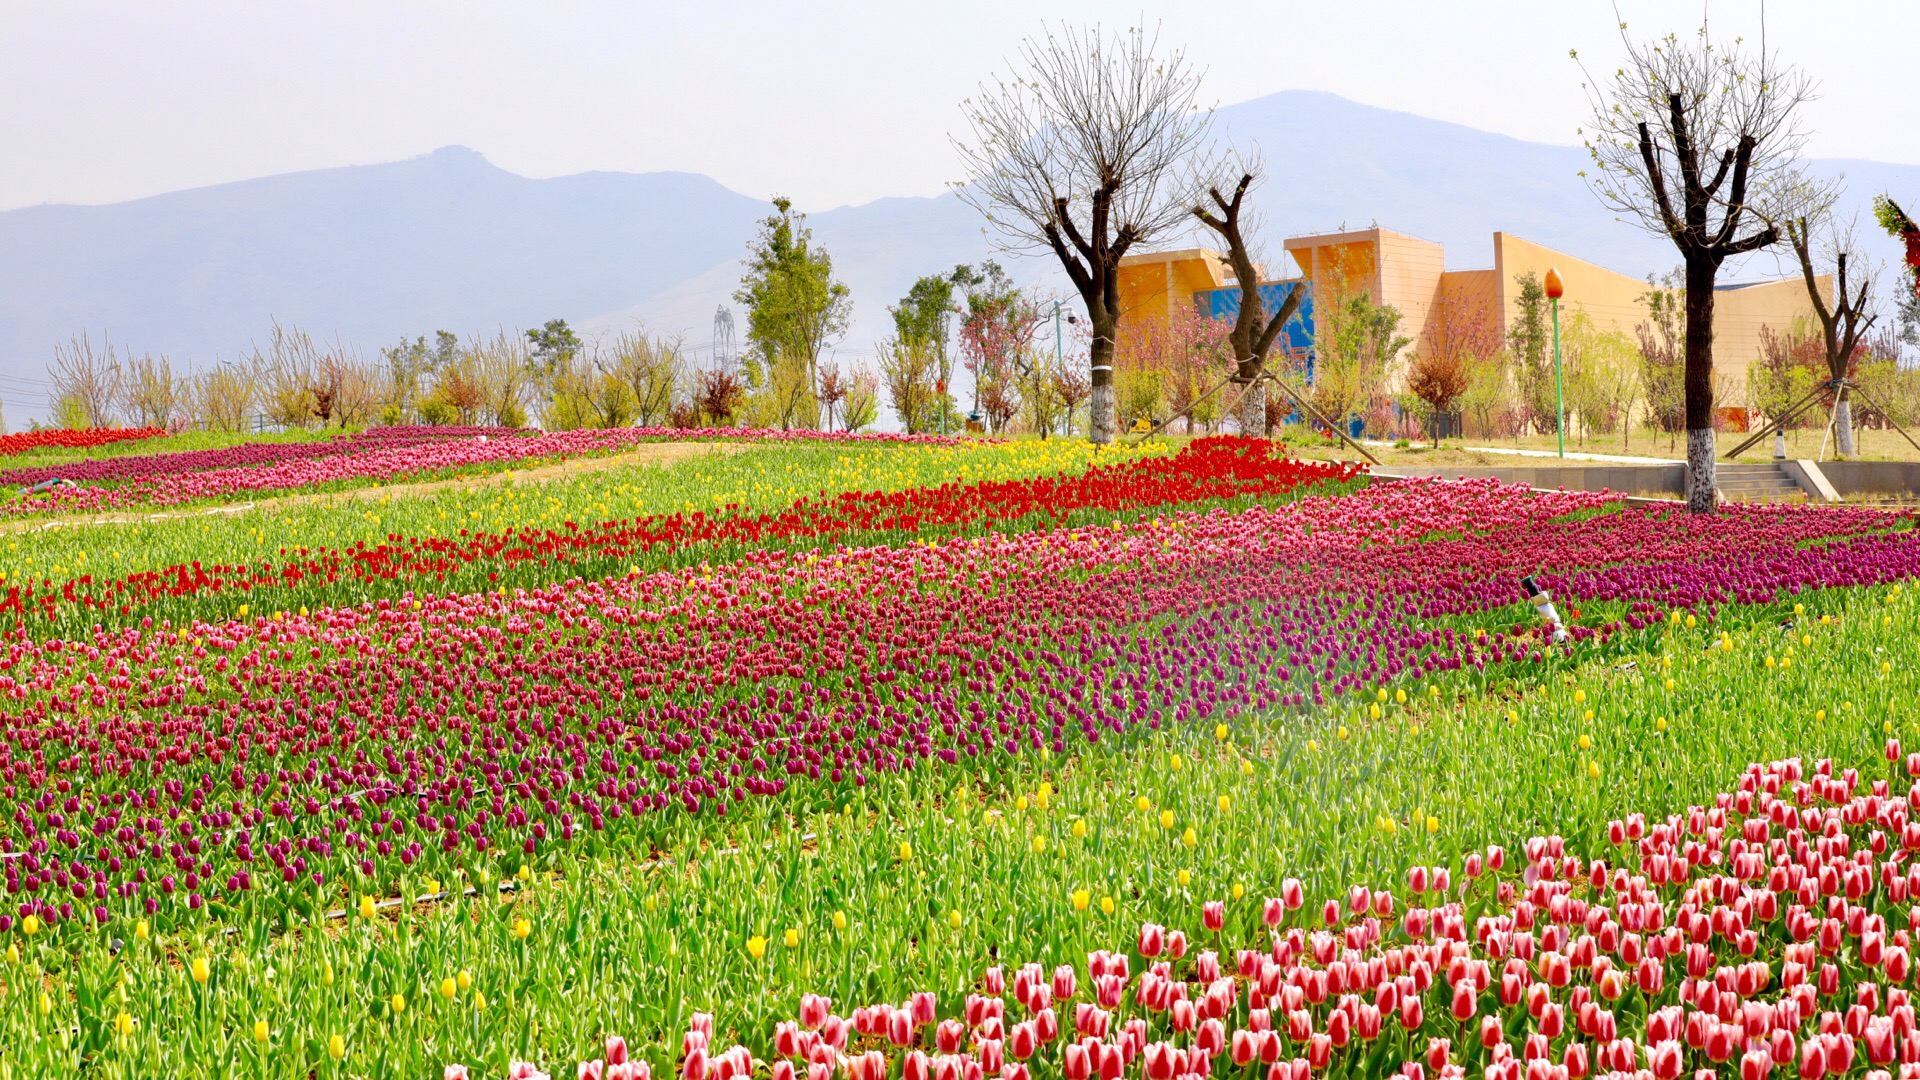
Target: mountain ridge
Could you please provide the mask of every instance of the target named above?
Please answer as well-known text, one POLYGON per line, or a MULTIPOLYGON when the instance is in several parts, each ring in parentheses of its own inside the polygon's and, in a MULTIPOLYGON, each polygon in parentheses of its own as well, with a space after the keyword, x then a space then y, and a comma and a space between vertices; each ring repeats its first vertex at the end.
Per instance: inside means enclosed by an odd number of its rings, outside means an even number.
MULTIPOLYGON (((15 419, 45 409, 42 373, 54 347, 82 331, 194 367, 242 353, 277 320, 372 351, 399 338, 446 329, 465 335, 565 318, 593 334, 640 326, 683 337, 698 353, 709 338, 715 307, 732 304, 741 257, 768 205, 699 173, 595 171, 545 179, 517 177, 468 147, 449 146, 403 161, 280 174, 101 205, 43 204, 0 212, 0 397, 15 419)), ((1374 108, 1320 91, 1284 91, 1217 110, 1227 141, 1261 150, 1269 174, 1256 196, 1271 250, 1281 236, 1370 222, 1442 243, 1452 267, 1490 265, 1492 231, 1502 230, 1638 277, 1676 264, 1672 245, 1614 220, 1576 175, 1586 162, 1582 148, 1533 142, 1402 111, 1374 108)), ((891 327, 885 311, 917 277, 996 255, 979 216, 951 194, 890 197, 809 214, 809 222, 854 295, 854 321, 839 355, 862 359, 891 327)), ((1814 163, 1821 172, 1845 171, 1852 182, 1842 210, 1858 210, 1877 190, 1920 191, 1920 167, 1851 159, 1814 163)), ((1050 259, 1002 257, 1017 280, 1066 291, 1050 259)))

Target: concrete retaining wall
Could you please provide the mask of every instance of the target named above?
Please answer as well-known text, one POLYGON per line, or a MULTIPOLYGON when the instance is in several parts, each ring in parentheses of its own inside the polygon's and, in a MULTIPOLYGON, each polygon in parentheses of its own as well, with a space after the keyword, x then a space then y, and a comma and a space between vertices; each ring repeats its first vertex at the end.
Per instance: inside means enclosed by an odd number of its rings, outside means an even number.
POLYGON ((1833 461, 1821 463, 1819 467, 1841 498, 1867 496, 1920 497, 1920 463, 1895 462, 1833 461))
POLYGON ((1492 467, 1426 467, 1386 466, 1369 470, 1375 475, 1386 477, 1492 478, 1536 488, 1596 491, 1606 490, 1628 496, 1677 499, 1684 496, 1687 469, 1680 463, 1653 465, 1589 464, 1571 463, 1562 465, 1492 467))

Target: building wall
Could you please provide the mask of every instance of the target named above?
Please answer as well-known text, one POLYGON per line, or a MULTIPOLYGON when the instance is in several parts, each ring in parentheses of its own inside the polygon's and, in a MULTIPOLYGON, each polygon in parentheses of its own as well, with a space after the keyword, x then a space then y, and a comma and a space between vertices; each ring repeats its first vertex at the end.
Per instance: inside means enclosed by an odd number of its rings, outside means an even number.
MULTIPOLYGON (((1519 276, 1530 272, 1543 278, 1550 267, 1558 271, 1565 286, 1562 315, 1584 310, 1599 329, 1635 336, 1637 326, 1647 321, 1647 282, 1503 232, 1493 234, 1493 268, 1447 272, 1443 247, 1409 235, 1374 228, 1289 238, 1284 245, 1310 287, 1310 298, 1323 304, 1342 287, 1363 291, 1401 311, 1400 332, 1417 344, 1424 338, 1437 304, 1454 303, 1480 314, 1492 339, 1503 343, 1518 314, 1519 276)), ((1745 404, 1747 370, 1760 353, 1763 327, 1783 334, 1812 321, 1813 313, 1801 280, 1797 277, 1716 290, 1715 368, 1724 406, 1745 404)), ((1119 268, 1123 328, 1135 319, 1167 320, 1180 304, 1195 304, 1206 314, 1225 315, 1218 298, 1233 282, 1223 257, 1202 248, 1127 256, 1119 268)), ((1311 336, 1312 320, 1309 315, 1290 336, 1311 336)), ((1820 285, 1830 293, 1831 281, 1822 277, 1820 285)))
MULTIPOLYGON (((1502 331, 1518 318, 1518 276, 1531 271, 1543 279, 1549 266, 1558 270, 1564 284, 1563 312, 1585 311, 1598 328, 1636 337, 1636 327, 1650 319, 1645 297, 1648 283, 1505 233, 1495 233, 1495 271, 1501 295, 1502 331)), ((1724 405, 1744 405, 1747 370, 1760 353, 1763 326, 1786 335, 1797 321, 1812 321, 1813 311, 1802 280, 1797 276, 1770 282, 1715 290, 1715 378, 1726 392, 1724 405)), ((1823 276, 1819 281, 1830 296, 1831 282, 1823 276)))
POLYGON ((1121 260, 1118 276, 1121 309, 1120 316, 1123 329, 1137 320, 1149 319, 1165 324, 1177 305, 1191 304, 1195 291, 1219 288, 1229 280, 1230 272, 1224 260, 1218 253, 1201 249, 1185 249, 1178 251, 1129 255, 1121 260))

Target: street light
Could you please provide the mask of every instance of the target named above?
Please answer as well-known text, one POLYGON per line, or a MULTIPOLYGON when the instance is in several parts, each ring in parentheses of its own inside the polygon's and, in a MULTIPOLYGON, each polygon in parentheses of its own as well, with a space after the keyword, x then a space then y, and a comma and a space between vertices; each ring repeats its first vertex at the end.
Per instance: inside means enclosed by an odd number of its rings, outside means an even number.
POLYGON ((1561 367, 1558 303, 1564 292, 1564 285, 1556 269, 1550 267, 1545 275, 1544 290, 1550 301, 1553 330, 1553 340, 1556 386, 1557 431, 1559 456, 1564 460, 1565 452, 1564 439, 1565 417, 1564 397, 1561 367))

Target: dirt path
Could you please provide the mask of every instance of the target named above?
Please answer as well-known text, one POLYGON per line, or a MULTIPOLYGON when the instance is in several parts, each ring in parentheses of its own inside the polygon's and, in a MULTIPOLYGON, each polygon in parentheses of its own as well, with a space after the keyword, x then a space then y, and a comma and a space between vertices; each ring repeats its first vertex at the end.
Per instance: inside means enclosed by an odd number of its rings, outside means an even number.
POLYGON ((108 514, 65 516, 47 519, 29 518, 0 522, 0 535, 99 525, 152 523, 167 520, 243 513, 316 503, 359 502, 395 496, 403 497, 429 495, 448 490, 546 481, 628 467, 669 464, 713 453, 735 453, 748 449, 751 444, 734 442, 670 442, 644 444, 615 455, 576 458, 535 467, 427 481, 384 484, 339 491, 284 495, 247 502, 188 510, 137 514, 108 514))

